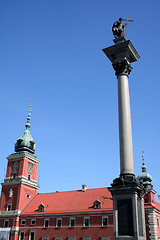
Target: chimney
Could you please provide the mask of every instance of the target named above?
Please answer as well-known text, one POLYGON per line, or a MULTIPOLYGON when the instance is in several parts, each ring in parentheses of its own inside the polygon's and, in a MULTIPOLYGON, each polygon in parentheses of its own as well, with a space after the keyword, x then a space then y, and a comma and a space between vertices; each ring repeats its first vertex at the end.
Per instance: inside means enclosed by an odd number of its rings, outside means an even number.
POLYGON ((82 192, 85 192, 87 189, 87 185, 83 184, 82 185, 82 192))

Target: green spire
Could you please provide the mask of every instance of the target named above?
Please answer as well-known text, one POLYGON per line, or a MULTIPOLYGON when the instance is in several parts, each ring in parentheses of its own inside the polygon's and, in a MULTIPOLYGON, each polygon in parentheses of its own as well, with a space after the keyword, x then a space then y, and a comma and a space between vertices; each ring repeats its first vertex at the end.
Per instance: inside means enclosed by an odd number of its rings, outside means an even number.
POLYGON ((142 167, 142 172, 146 172, 146 166, 144 162, 144 155, 142 155, 142 161, 143 161, 142 165, 141 169, 142 167))
POLYGON ((27 123, 25 125, 26 129, 24 133, 22 135, 16 142, 15 147, 15 151, 18 152, 23 151, 27 151, 31 153, 35 153, 35 143, 31 135, 29 130, 31 126, 30 122, 31 118, 30 116, 31 114, 31 104, 29 110, 29 111, 27 119, 27 123))
POLYGON ((31 110, 31 104, 29 110, 29 111, 27 119, 27 122, 25 126, 27 130, 28 127, 28 130, 31 126, 30 122, 31 118, 30 116, 31 110))
POLYGON ((138 176, 137 178, 143 181, 144 189, 145 187, 146 191, 150 191, 153 187, 152 182, 151 184, 152 180, 152 176, 151 178, 150 174, 148 174, 146 170, 146 166, 144 160, 144 153, 143 151, 142 158, 143 163, 142 161, 142 168, 141 166, 142 170, 142 173, 138 175, 138 176))

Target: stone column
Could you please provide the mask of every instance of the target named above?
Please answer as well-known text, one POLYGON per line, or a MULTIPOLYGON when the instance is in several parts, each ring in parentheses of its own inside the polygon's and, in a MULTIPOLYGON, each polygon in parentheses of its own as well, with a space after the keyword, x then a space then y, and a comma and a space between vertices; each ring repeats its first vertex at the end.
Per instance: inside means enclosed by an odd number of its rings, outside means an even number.
POLYGON ((125 37, 120 37, 114 40, 115 44, 113 46, 103 49, 104 52, 110 60, 115 71, 118 81, 118 95, 119 117, 119 131, 120 153, 120 176, 112 181, 111 187, 108 188, 112 195, 113 199, 113 214, 114 236, 114 240, 145 240, 146 238, 145 230, 144 207, 143 201, 144 189, 143 184, 134 176, 133 163, 132 136, 131 123, 130 104, 129 91, 128 80, 128 76, 132 70, 131 63, 137 61, 140 56, 133 45, 131 41, 126 39, 125 37))
POLYGON ((113 67, 116 73, 118 81, 118 97, 119 117, 119 134, 120 154, 120 174, 128 174, 126 175, 134 174, 133 165, 133 160, 132 139, 131 119, 130 108, 130 100, 129 93, 128 76, 132 68, 130 67, 130 63, 125 58, 124 60, 113 63, 113 67))

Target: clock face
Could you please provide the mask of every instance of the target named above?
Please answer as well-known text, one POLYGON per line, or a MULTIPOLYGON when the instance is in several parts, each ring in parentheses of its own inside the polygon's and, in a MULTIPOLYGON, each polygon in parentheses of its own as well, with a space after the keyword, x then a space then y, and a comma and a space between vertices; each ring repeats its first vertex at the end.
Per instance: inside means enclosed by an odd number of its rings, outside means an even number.
POLYGON ((15 161, 17 162, 13 162, 12 169, 14 171, 18 171, 19 167, 19 161, 15 161))
POLYGON ((28 162, 28 171, 31 172, 33 171, 33 164, 32 164, 28 162))

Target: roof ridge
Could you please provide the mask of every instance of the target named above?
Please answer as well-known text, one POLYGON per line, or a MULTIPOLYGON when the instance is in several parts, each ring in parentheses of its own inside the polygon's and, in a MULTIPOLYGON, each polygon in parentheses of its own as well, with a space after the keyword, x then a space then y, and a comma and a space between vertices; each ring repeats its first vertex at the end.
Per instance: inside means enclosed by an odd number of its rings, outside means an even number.
POLYGON ((40 193, 37 193, 26 205, 23 209, 22 208, 21 214, 25 209, 33 200, 34 198, 35 200, 35 197, 40 193))
MULTIPOLYGON (((82 190, 80 189, 76 190, 74 190, 66 191, 68 190, 64 191, 58 191, 46 193, 39 193, 39 195, 46 194, 60 193, 73 192, 79 192, 77 191, 82 192, 82 190)), ((102 187, 100 188, 94 188, 88 189, 84 192, 86 192, 90 190, 104 189, 108 189, 107 190, 109 189, 106 187, 102 187)))

